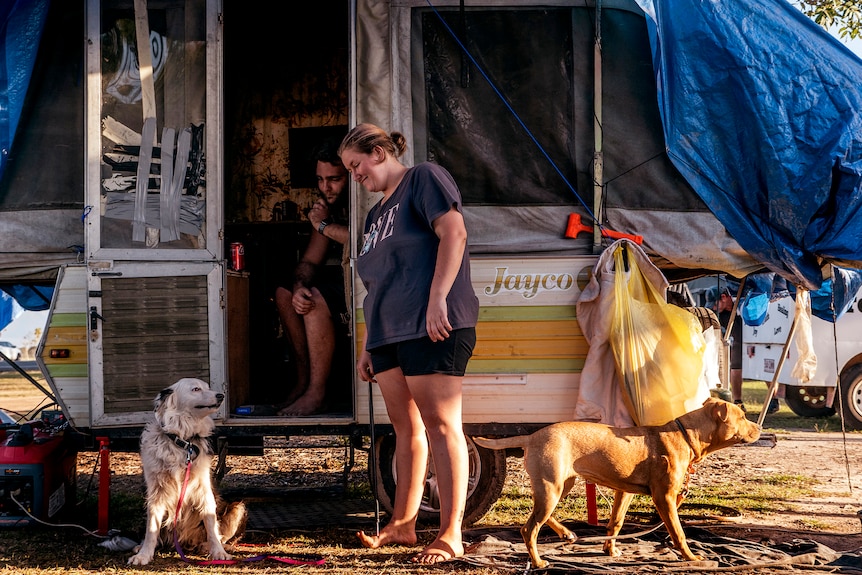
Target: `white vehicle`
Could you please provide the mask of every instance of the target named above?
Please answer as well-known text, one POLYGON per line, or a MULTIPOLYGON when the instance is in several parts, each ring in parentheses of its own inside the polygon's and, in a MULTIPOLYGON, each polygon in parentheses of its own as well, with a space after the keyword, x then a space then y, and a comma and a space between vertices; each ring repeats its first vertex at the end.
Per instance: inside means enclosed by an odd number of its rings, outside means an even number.
POLYGON ((21 352, 19 348, 13 344, 7 341, 0 341, 0 352, 8 358, 13 361, 18 361, 21 356, 21 352))
MULTIPOLYGON (((811 325, 813 346, 816 357, 815 377, 805 383, 791 375, 798 358, 796 337, 786 347, 787 354, 777 381, 784 386, 784 398, 788 406, 798 415, 813 417, 828 416, 842 410, 847 429, 862 430, 862 306, 858 292, 850 308, 834 323, 812 316, 811 325)), ((796 306, 793 298, 785 297, 769 304, 766 320, 759 326, 743 325, 743 377, 773 382, 791 328, 796 306)))

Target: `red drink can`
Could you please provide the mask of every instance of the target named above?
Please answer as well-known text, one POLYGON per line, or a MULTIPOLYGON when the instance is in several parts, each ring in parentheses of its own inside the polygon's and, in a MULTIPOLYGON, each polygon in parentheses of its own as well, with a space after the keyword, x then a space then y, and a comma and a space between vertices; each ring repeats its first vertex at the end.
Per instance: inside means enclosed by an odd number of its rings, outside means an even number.
POLYGON ((234 242, 230 244, 230 261, 231 269, 237 271, 241 271, 245 268, 244 246, 241 242, 234 242))

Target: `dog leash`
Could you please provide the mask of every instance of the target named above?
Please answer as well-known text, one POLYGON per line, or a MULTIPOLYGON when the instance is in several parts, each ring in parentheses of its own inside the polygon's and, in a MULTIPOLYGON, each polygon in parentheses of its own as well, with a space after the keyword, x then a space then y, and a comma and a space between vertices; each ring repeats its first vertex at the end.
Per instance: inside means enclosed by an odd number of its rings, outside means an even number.
POLYGON ((268 559, 291 565, 321 565, 325 564, 325 558, 318 554, 299 554, 284 556, 265 554, 239 559, 215 560, 208 560, 196 561, 188 558, 183 551, 179 541, 177 526, 179 522, 182 505, 190 476, 192 463, 199 453, 195 445, 185 441, 187 454, 186 469, 184 478, 176 508, 173 530, 173 537, 175 549, 182 560, 187 563, 202 566, 228 565, 265 560, 268 559))

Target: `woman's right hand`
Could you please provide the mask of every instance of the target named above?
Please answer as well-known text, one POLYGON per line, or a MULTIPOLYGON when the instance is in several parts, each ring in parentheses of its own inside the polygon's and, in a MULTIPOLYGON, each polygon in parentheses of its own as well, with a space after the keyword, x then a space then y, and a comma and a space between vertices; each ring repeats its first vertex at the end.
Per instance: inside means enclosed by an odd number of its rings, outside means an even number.
POLYGON ((361 379, 367 382, 376 383, 370 354, 367 350, 363 350, 357 361, 356 367, 361 379))

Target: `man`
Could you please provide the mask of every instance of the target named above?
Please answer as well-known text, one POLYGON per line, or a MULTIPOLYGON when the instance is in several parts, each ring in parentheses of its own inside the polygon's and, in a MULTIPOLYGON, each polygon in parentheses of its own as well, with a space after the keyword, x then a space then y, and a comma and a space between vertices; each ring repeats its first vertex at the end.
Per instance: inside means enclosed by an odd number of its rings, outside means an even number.
POLYGON ((344 327, 347 314, 342 263, 343 246, 349 239, 347 200, 348 174, 337 154, 337 144, 327 142, 315 153, 317 182, 321 197, 313 205, 307 216, 313 229, 309 243, 294 271, 292 290, 282 286, 276 289, 275 302, 290 345, 296 369, 297 382, 286 400, 277 406, 279 415, 292 416, 311 415, 325 409, 327 381, 330 375, 337 337, 344 327))
MULTIPOLYGON (((731 318, 734 306, 734 300, 728 288, 723 287, 716 303, 716 312, 724 335, 732 318, 733 324, 731 328, 730 349, 730 388, 733 402, 745 411, 742 395, 743 384, 742 363, 743 344, 742 339, 742 320, 739 316, 731 318)), ((774 413, 779 410, 778 398, 772 398, 767 410, 768 415, 774 413)))
POLYGON ((742 398, 742 387, 743 383, 742 372, 742 322, 740 318, 732 316, 734 301, 727 287, 723 287, 716 303, 716 311, 724 339, 728 340, 725 333, 732 319, 731 334, 729 341, 730 347, 729 378, 730 382, 730 389, 733 402, 745 410, 742 398))

